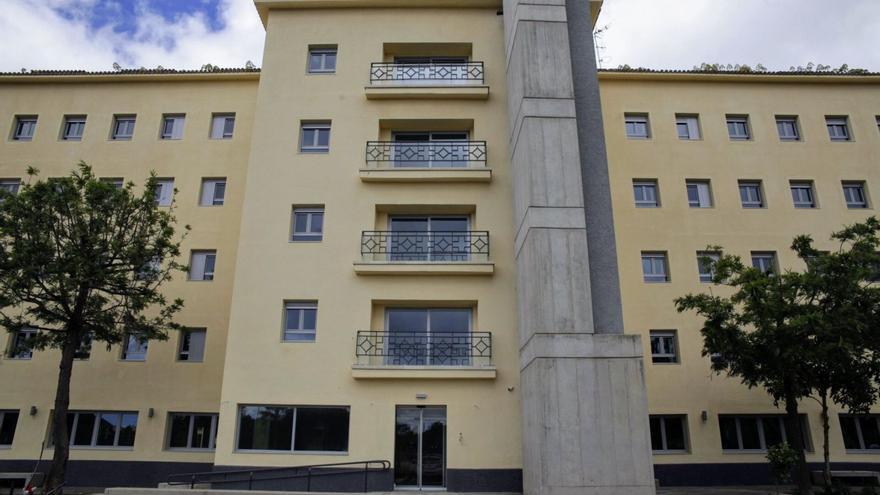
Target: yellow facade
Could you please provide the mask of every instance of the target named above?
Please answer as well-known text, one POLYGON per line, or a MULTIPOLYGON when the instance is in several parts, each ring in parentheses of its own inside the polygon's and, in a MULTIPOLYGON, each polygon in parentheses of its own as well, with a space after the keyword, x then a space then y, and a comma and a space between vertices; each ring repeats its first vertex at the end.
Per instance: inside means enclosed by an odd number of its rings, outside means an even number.
MULTIPOLYGON (((508 151, 509 122, 516 110, 507 107, 505 32, 498 1, 439 0, 406 5, 394 0, 256 0, 267 34, 262 70, 185 73, 138 71, 128 74, 0 75, 0 179, 24 178, 27 165, 39 167, 42 177, 65 176, 80 159, 92 165, 98 176, 142 183, 150 172, 174 180, 178 221, 193 227, 181 250, 217 250, 214 280, 193 282, 180 275, 166 287, 168 295, 186 300, 179 323, 208 330, 204 363, 177 361, 179 334, 150 344, 145 362, 122 362, 119 349, 94 346, 90 358, 74 364, 71 410, 138 412, 137 435, 133 448, 72 448, 71 460, 86 463, 111 461, 155 463, 131 484, 163 482, 168 473, 240 466, 272 467, 395 458, 395 408, 399 406, 446 406, 445 467, 449 491, 475 488, 475 476, 493 480, 482 488, 521 484, 522 454, 520 368, 512 201, 514 186, 508 151), (357 355, 359 331, 383 331, 391 308, 468 308, 471 331, 491 332, 491 360, 463 366, 395 366, 357 355), (345 406, 351 415, 345 452, 258 451, 238 448, 239 408, 243 406, 345 406), (362 255, 362 231, 391 231, 391 218, 410 215, 466 217, 469 231, 489 231, 489 254, 451 262, 399 262, 362 255), (368 142, 394 140, 397 132, 466 132, 469 141, 486 141, 486 166, 401 169, 378 167, 364 157, 368 142), (461 57, 484 65, 480 82, 395 85, 371 81, 371 64, 412 57, 461 57), (216 449, 186 450, 168 448, 171 412, 218 413, 216 449), (284 342, 285 304, 292 301, 317 305, 314 342, 284 342), (321 242, 292 242, 294 208, 324 208, 321 242), (302 124, 330 125, 329 151, 302 152, 302 124), (223 206, 199 206, 200 186, 205 178, 227 179, 223 206), (309 70, 309 49, 335 49, 335 70, 317 74, 309 70), (186 114, 182 140, 160 140, 163 115, 186 114), (209 139, 213 114, 235 114, 232 139, 209 139), (137 115, 132 140, 111 140, 114 115, 137 115), (62 123, 67 115, 87 116, 81 141, 62 140, 62 123), (37 116, 36 133, 31 141, 13 140, 17 117, 37 116)), ((825 247, 830 231, 873 214, 872 196, 880 195, 879 77, 675 74, 610 71, 599 74, 626 333, 641 334, 651 415, 686 415, 687 451, 653 455, 658 479, 681 479, 674 465, 764 463, 764 452, 729 452, 721 447, 718 414, 779 414, 766 394, 710 372, 694 315, 675 312, 674 297, 710 288, 698 278, 696 252, 716 244, 747 259, 751 251, 775 251, 781 268, 802 268, 788 248, 795 234, 810 233, 825 247), (677 331, 678 364, 651 363, 650 330, 677 331), (640 253, 664 252, 668 261, 668 283, 644 282, 640 253), (685 180, 711 181, 712 208, 689 208, 685 180), (756 210, 741 207, 737 181, 761 180, 765 206, 756 210), (636 208, 632 181, 656 181, 659 192, 658 208, 636 208), (865 181, 870 208, 847 209, 841 181, 865 181), (794 208, 790 181, 811 181, 817 208, 794 208), (751 140, 731 141, 725 123, 726 115, 748 116, 751 140), (831 142, 825 116, 847 116, 853 140, 831 142), (775 116, 796 116, 801 139, 783 143, 776 132, 775 116), (676 133, 676 115, 698 116, 700 139, 681 141, 676 133), (626 137, 625 115, 647 116, 649 136, 643 140, 626 137)), ((58 352, 46 351, 28 360, 0 359, 0 410, 20 411, 13 444, 0 450, 0 470, 28 470, 46 441, 57 370, 58 352)), ((880 463, 880 454, 845 451, 836 409, 831 420, 831 459, 843 463, 880 463)), ((817 406, 804 401, 813 446, 810 461, 821 459, 821 433, 817 406)), ((111 464, 90 464, 80 481, 111 464)), ((110 475, 96 484, 120 484, 110 475)))

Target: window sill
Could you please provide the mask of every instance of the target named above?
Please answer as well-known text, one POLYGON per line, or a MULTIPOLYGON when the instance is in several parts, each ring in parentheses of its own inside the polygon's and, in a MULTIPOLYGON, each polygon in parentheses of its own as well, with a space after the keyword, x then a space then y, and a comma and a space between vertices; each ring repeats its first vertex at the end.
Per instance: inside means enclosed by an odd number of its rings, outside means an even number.
POLYGON ((352 365, 352 378, 357 379, 449 379, 453 380, 466 379, 494 380, 497 376, 497 370, 495 366, 388 366, 352 365))
POLYGON ((169 447, 165 449, 168 452, 196 453, 214 453, 216 449, 212 448, 173 448, 169 447))
POLYGON ((489 86, 483 85, 445 85, 440 83, 432 86, 407 85, 383 86, 365 86, 365 97, 370 100, 393 99, 471 99, 484 100, 489 98, 489 86))
POLYGON ((439 168, 362 168, 358 171, 362 182, 407 182, 411 183, 420 182, 490 182, 492 178, 492 169, 485 167, 475 167, 471 168, 459 167, 439 168))
POLYGON ((494 263, 490 262, 354 262, 354 270, 357 275, 475 275, 494 275, 494 263))
POLYGON ((652 450, 652 455, 666 456, 679 455, 689 455, 692 453, 686 450, 672 450, 660 451, 652 450))

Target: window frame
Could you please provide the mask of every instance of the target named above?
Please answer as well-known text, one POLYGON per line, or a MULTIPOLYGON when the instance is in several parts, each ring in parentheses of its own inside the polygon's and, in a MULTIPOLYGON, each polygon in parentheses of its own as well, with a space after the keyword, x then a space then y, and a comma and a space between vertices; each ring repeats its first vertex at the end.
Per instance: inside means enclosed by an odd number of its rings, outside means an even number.
POLYGON ((21 187, 22 182, 20 178, 9 178, 7 179, 0 179, 0 189, 5 191, 11 195, 17 195, 21 187))
MULTIPOLYGON (((774 251, 750 251, 750 259, 751 267, 758 269, 763 273, 779 273, 779 269, 777 253, 774 251), (755 264, 755 259, 770 259, 769 267, 757 266, 755 264)), ((764 263, 758 263, 762 265, 764 263)))
POLYGON ((12 130, 11 141, 17 141, 28 142, 34 140, 38 119, 38 115, 15 115, 12 130), (23 128, 25 123, 33 124, 29 128, 31 133, 25 135, 20 132, 25 129, 23 128))
POLYGON ((798 142, 802 141, 802 135, 798 116, 784 115, 776 115, 775 120, 778 136, 781 142, 798 142), (790 124, 791 128, 793 131, 793 135, 783 135, 781 125, 784 126, 790 124))
POLYGON ((636 208, 658 208, 661 206, 659 194, 659 182, 655 179, 633 179, 632 183, 633 187, 634 200, 636 208), (641 189, 643 192, 648 188, 653 188, 654 199, 651 201, 645 199, 639 200, 637 191, 641 189))
POLYGON ((675 117, 676 133, 679 140, 686 141, 698 141, 702 140, 702 130, 701 130, 699 114, 676 113, 675 117), (683 125, 684 125, 687 131, 687 136, 684 138, 678 128, 683 125))
POLYGON ((696 252, 698 272, 698 280, 702 283, 712 283, 714 275, 714 268, 711 267, 720 260, 722 253, 718 251, 708 251, 702 250, 696 252), (709 271, 705 273, 702 269, 706 267, 706 263, 703 262, 704 259, 711 259, 713 263, 709 265, 709 271))
POLYGON ((878 429, 880 429, 880 414, 856 414, 838 413, 838 423, 841 429, 841 434, 844 441, 844 448, 847 453, 880 453, 880 447, 876 448, 870 448, 866 446, 865 438, 862 431, 862 427, 860 419, 873 419, 877 424, 878 429), (855 431, 860 448, 851 448, 846 446, 846 437, 843 433, 844 428, 843 419, 852 419, 855 427, 855 431))
POLYGON ((186 113, 168 113, 162 114, 162 118, 160 122, 160 128, 159 139, 162 141, 178 141, 183 140, 186 120, 186 113), (166 132, 169 119, 174 121, 170 132, 166 132), (180 127, 178 132, 177 122, 179 122, 180 127))
POLYGON ((155 192, 156 196, 155 200, 156 200, 157 207, 171 207, 174 201, 174 178, 157 178, 156 181, 157 187, 155 192))
POLYGON ((731 141, 750 141, 753 139, 753 135, 750 123, 750 119, 748 114, 727 114, 725 117, 725 121, 728 133, 728 136, 731 141), (731 131, 731 124, 736 126, 741 125, 745 133, 743 134, 733 134, 731 131))
POLYGON ((285 300, 283 305, 281 343, 314 343, 317 341, 318 311, 318 302, 307 300, 285 300), (299 315, 298 328, 292 330, 288 329, 288 310, 300 310, 299 315), (314 310, 315 314, 313 329, 304 328, 306 310, 314 310), (288 333, 295 335, 299 335, 312 338, 299 339, 288 338, 288 333))
MULTIPOLYGON (((67 416, 74 415, 73 420, 69 429, 69 449, 88 450, 133 450, 137 437, 138 423, 140 416, 138 411, 83 410, 69 410, 67 416), (97 439, 100 427, 101 417, 105 415, 109 416, 113 415, 117 416, 118 422, 115 429, 113 445, 97 445, 97 439), (80 416, 82 414, 91 414, 95 415, 95 419, 92 428, 89 445, 74 445, 75 435, 78 431, 80 416), (121 436, 123 420, 124 416, 133 416, 135 420, 134 434, 132 440, 132 445, 119 445, 119 441, 121 436)), ((53 439, 52 422, 50 418, 50 425, 47 429, 47 437, 46 444, 47 448, 54 448, 53 439)))
POLYGON ((714 198, 712 193, 711 180, 707 179, 685 179, 686 193, 689 208, 698 209, 714 208, 714 198), (706 188, 708 204, 703 206, 702 201, 695 205, 691 200, 689 195, 690 187, 692 186, 696 187, 698 200, 699 202, 699 186, 704 185, 706 188))
POLYGON ((306 74, 336 74, 338 63, 338 45, 309 45, 306 60, 306 74), (312 69, 312 59, 313 55, 319 55, 321 58, 320 68, 316 69, 312 69), (327 69, 327 56, 333 54, 333 65, 332 69, 327 69))
POLYGON ((119 360, 125 362, 146 362, 149 348, 149 340, 147 340, 142 343, 137 340, 138 336, 130 332, 126 332, 121 347, 121 351, 119 355, 119 360), (131 340, 135 340, 139 346, 142 346, 143 352, 132 352, 129 350, 131 345, 131 340), (131 358, 130 354, 138 355, 142 354, 144 356, 140 358, 131 358))
POLYGON ((351 406, 345 405, 291 405, 259 404, 246 403, 242 404, 238 404, 236 417, 233 453, 273 453, 277 454, 282 453, 304 455, 329 455, 348 456, 351 449, 351 406), (296 450, 297 413, 299 409, 342 409, 347 411, 348 415, 348 428, 346 446, 345 451, 326 451, 304 450, 296 450), (240 449, 241 421, 242 410, 247 407, 266 408, 293 409, 291 429, 290 448, 286 450, 282 449, 240 449))
POLYGON ((641 262, 643 278, 643 282, 648 283, 669 283, 671 280, 668 257, 668 253, 664 251, 641 251, 641 262), (663 273, 662 276, 665 277, 661 280, 659 275, 654 275, 654 263, 657 259, 662 260, 663 273), (644 263, 646 259, 651 259, 652 274, 645 273, 645 265, 644 263))
POLYGON ((219 112, 217 113, 212 113, 210 122, 211 122, 209 130, 209 139, 221 141, 233 139, 235 131, 236 112, 219 112), (219 134, 219 136, 214 134, 216 127, 215 122, 219 119, 223 119, 223 125, 219 134), (232 130, 227 132, 226 128, 231 118, 232 124, 232 130))
POLYGON ((203 363, 205 360, 205 356, 207 348, 207 329, 203 327, 187 327, 180 330, 177 348, 177 352, 175 361, 189 363, 203 363), (191 337, 189 343, 189 348, 184 351, 184 345, 187 341, 186 337, 195 333, 200 333, 204 335, 202 342, 201 356, 197 359, 191 359, 192 353, 193 353, 192 348, 191 337), (183 357, 185 353, 187 357, 184 359, 183 357))
POLYGON ((164 449, 168 451, 189 452, 208 452, 216 450, 216 439, 218 428, 219 413, 207 412, 179 412, 171 411, 167 413, 166 439, 164 443, 164 449), (193 447, 193 436, 196 416, 204 416, 211 417, 211 425, 209 433, 209 447, 193 447), (187 447, 172 447, 171 443, 173 436, 173 429, 174 425, 173 418, 176 416, 183 416, 188 417, 187 440, 187 447))
POLYGON ((192 249, 190 257, 190 268, 188 272, 187 281, 208 282, 215 280, 217 255, 217 250, 205 249, 192 249), (205 255, 205 260, 202 266, 201 278, 193 278, 193 276, 195 265, 194 261, 197 255, 205 255), (209 271, 205 268, 208 264, 208 258, 213 256, 213 269, 209 271))
POLYGON ((62 121, 62 126, 60 139, 63 141, 81 142, 83 138, 87 120, 87 116, 85 115, 75 114, 77 115, 64 115, 62 121), (79 134, 71 134, 71 130, 75 128, 79 130, 79 134))
POLYGON ((686 454, 690 453, 690 437, 688 427, 687 414, 649 414, 649 435, 650 433, 650 419, 656 419, 660 420, 661 431, 661 443, 663 448, 656 451, 653 447, 653 441, 651 445, 651 450, 652 454, 666 455, 673 454, 686 454), (684 449, 672 449, 668 448, 666 425, 666 420, 679 420, 682 426, 684 449))
POLYGON ((845 202, 847 209, 870 209, 870 204, 867 189, 866 181, 842 181, 841 184, 845 202), (856 187, 862 197, 862 203, 857 203, 851 202, 847 196, 847 189, 851 189, 856 187))
POLYGON ((832 142, 849 142, 854 141, 849 116, 845 115, 825 115, 826 127, 829 137, 832 142), (844 134, 841 136, 835 134, 832 129, 843 129, 844 134))
POLYGON ((290 229, 289 242, 300 242, 309 243, 322 242, 323 238, 325 222, 325 208, 322 206, 299 206, 293 205, 291 213, 291 225, 290 229), (297 233, 296 228, 296 222, 297 214, 306 215, 306 231, 303 233, 297 233), (312 224, 313 218, 316 214, 320 214, 321 218, 321 230, 318 234, 312 231, 312 224))
POLYGON ((677 330, 671 329, 659 329, 657 330, 649 330, 649 348, 651 355, 651 363, 657 365, 676 365, 681 364, 680 351, 677 330), (654 353, 654 341, 655 337, 661 343, 660 347, 666 352, 658 353, 654 353), (672 353, 668 348, 668 340, 672 341, 672 353), (655 359, 672 359, 666 361, 655 359))
POLYGON ((225 205, 227 178, 210 178, 202 178, 199 195, 198 206, 203 207, 217 207, 225 205), (211 190, 211 200, 210 204, 205 202, 206 186, 210 186, 211 190), (223 193, 218 202, 217 191, 217 187, 218 183, 223 185, 222 191, 223 193))
POLYGON ((740 180, 738 183, 738 190, 742 209, 761 209, 766 208, 766 203, 763 191, 763 182, 760 180, 740 180), (757 201, 750 199, 747 201, 743 199, 743 188, 749 188, 754 187, 754 190, 757 191, 757 201))
POLYGON ((11 449, 14 443, 16 434, 18 429, 18 424, 21 417, 21 411, 17 409, 4 409, 0 411, 0 432, 2 432, 4 426, 6 426, 8 415, 14 414, 15 416, 14 423, 11 428, 11 437, 9 443, 0 443, 0 449, 11 449))
POLYGON ((628 139, 641 140, 650 140, 652 135, 651 131, 649 114, 647 113, 631 112, 624 113, 625 134, 628 139), (644 135, 639 134, 635 134, 636 125, 644 125, 644 135), (632 126, 633 133, 630 132, 630 126, 632 126))
POLYGON ((113 116, 110 140, 113 141, 132 141, 136 124, 136 114, 119 114, 113 116), (131 122, 131 134, 120 134, 119 132, 120 122, 131 122))
POLYGON ((812 180, 791 180, 789 183, 789 187, 792 198, 793 205, 795 209, 817 209, 818 207, 814 183, 812 180), (802 201, 799 202, 795 197, 795 190, 804 190, 808 191, 809 199, 809 204, 802 201))
POLYGON ((300 139, 299 152, 306 154, 322 154, 329 153, 330 149, 332 123, 329 121, 302 121, 300 127, 300 139), (305 132, 309 130, 316 130, 312 143, 306 145, 305 132), (327 134, 327 146, 318 144, 320 141, 320 132, 326 130, 327 134))
MULTIPOLYGON (((784 414, 718 414, 719 433, 721 437, 721 446, 722 454, 755 453, 765 453, 768 449, 764 427, 764 420, 771 419, 776 419, 779 423, 783 443, 788 440, 788 433, 786 429, 784 414), (749 419, 753 418, 757 420, 757 429, 759 445, 759 449, 750 449, 742 448, 744 444, 740 423, 743 418, 749 419), (737 436, 737 441, 739 448, 735 449, 724 448, 723 443, 723 432, 721 426, 721 417, 726 418, 731 418, 735 420, 737 436)), ((802 429, 805 448, 803 449, 808 452, 813 452, 812 439, 810 435, 807 416, 803 413, 799 413, 800 426, 802 429)))
MULTIPOLYGON (((36 336, 40 332, 36 329, 30 328, 24 328, 11 333, 7 333, 9 336, 5 357, 10 360, 23 361, 28 361, 33 359, 34 352, 34 348, 27 348, 27 351, 23 345, 20 353, 14 353, 15 350, 19 348, 19 338, 23 335, 31 335, 36 336)), ((26 340, 28 337, 24 337, 26 340)))

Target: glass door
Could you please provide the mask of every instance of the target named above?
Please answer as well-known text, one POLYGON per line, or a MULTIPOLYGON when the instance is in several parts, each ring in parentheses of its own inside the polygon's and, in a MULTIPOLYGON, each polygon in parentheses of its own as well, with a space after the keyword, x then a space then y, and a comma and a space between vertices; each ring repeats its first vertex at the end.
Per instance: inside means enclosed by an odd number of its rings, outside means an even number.
POLYGON ((396 412, 394 475, 396 488, 423 490, 440 489, 445 487, 446 409, 442 406, 398 406, 396 412))
POLYGON ((471 326, 472 314, 470 308, 389 308, 386 312, 386 330, 388 334, 385 352, 387 365, 440 366, 467 366, 471 364, 471 326))
POLYGON ((393 148, 393 166, 397 168, 407 167, 416 168, 449 167, 468 167, 468 131, 436 131, 434 132, 392 132, 393 148))
POLYGON ((389 218, 389 225, 391 233, 389 241, 389 261, 433 261, 437 262, 468 261, 470 257, 470 248, 469 219, 465 217, 427 217, 399 216, 389 218))

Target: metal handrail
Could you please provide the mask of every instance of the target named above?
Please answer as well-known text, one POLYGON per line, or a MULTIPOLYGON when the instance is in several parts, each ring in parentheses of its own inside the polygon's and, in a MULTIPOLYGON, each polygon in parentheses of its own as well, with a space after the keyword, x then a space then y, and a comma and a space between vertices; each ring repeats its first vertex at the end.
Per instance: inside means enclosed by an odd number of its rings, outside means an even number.
POLYGON ((390 261, 468 261, 473 256, 489 256, 489 231, 363 231, 361 239, 361 256, 376 255, 386 255, 390 261))
POLYGON ((367 164, 377 166, 381 163, 388 163, 395 167, 485 167, 487 160, 487 150, 486 141, 454 140, 442 141, 370 141, 366 142, 365 159, 367 164))
POLYGON ((484 62, 471 62, 429 63, 423 64, 413 63, 383 62, 371 63, 370 74, 371 83, 382 81, 435 81, 446 82, 461 81, 482 83, 484 79, 484 62))
POLYGON ((370 460, 366 461, 360 461, 267 468, 245 469, 172 474, 168 476, 167 484, 174 486, 189 485, 192 490, 196 484, 205 483, 213 484, 236 483, 248 482, 247 490, 253 490, 253 482, 306 478, 307 482, 306 491, 311 491, 311 481, 313 477, 340 475, 347 475, 361 472, 361 468, 342 471, 320 472, 314 472, 314 470, 325 470, 342 467, 363 465, 364 481, 364 492, 368 492, 368 479, 371 466, 380 466, 373 471, 385 472, 391 469, 391 463, 387 460, 370 460), (296 471, 292 474, 273 476, 259 476, 260 474, 275 473, 286 471, 296 471), (213 479, 221 475, 223 479, 213 479), (236 479, 235 475, 243 475, 236 479))
POLYGON ((403 331, 397 330, 387 331, 362 330, 357 332, 355 355, 358 359, 375 357, 382 358, 382 365, 427 366, 479 366, 491 364, 492 352, 492 332, 479 332, 475 331, 461 332, 439 331, 403 331))

